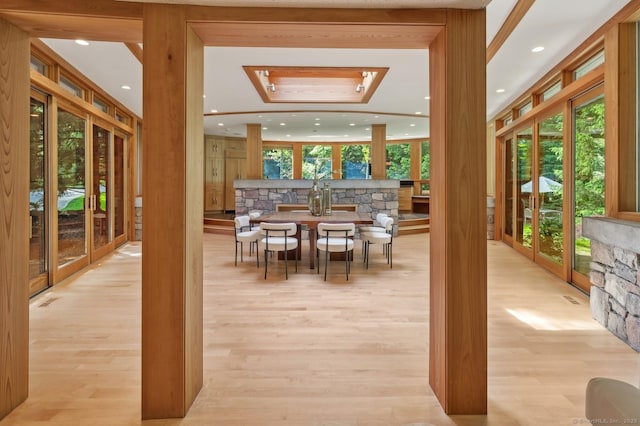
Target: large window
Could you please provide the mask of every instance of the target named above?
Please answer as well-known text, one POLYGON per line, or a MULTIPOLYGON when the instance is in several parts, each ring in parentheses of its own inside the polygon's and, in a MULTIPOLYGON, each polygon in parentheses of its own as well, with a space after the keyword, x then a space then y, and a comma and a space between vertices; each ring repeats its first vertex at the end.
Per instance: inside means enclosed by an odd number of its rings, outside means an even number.
POLYGON ((302 148, 302 179, 312 179, 316 178, 321 179, 330 179, 332 175, 332 147, 329 145, 304 145, 302 148))
MULTIPOLYGON (((421 151, 420 172, 420 176, 421 180, 430 180, 430 141, 426 141, 421 143, 421 151)), ((430 185, 426 182, 421 182, 421 193, 428 193, 430 190, 430 185)))
POLYGON ((386 145, 386 161, 387 179, 409 179, 411 170, 411 145, 408 143, 394 143, 386 145))
POLYGON ((346 145, 342 145, 341 150, 342 167, 341 174, 342 179, 367 179, 369 175, 370 151, 370 144, 357 145, 353 144, 348 144, 346 145))
POLYGON ((293 175, 293 166, 292 162, 293 158, 293 152, 291 148, 267 148, 263 150, 263 179, 291 179, 293 175))

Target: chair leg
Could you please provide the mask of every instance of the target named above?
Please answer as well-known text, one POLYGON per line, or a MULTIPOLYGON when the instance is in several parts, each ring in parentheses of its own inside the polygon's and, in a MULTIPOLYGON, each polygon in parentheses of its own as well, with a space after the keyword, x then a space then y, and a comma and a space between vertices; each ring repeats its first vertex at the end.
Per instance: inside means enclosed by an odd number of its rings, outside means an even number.
POLYGON ((264 278, 266 281, 267 275, 268 255, 268 251, 267 248, 265 248, 264 253, 264 264, 265 262, 264 271, 264 278))
POLYGON ((390 267, 392 270, 392 243, 389 243, 387 250, 389 258, 390 267))
POLYGON ((243 242, 241 242, 240 245, 241 262, 242 264, 243 260, 243 242))
POLYGON ((254 242, 255 246, 255 252, 256 256, 257 268, 259 268, 259 249, 258 242, 257 240, 254 242))
POLYGON ((348 282, 349 276, 349 271, 350 267, 349 262, 349 251, 345 250, 345 257, 346 255, 345 261, 345 265, 346 279, 348 282))
POLYGON ((326 281, 328 264, 329 253, 328 250, 328 243, 327 241, 327 246, 325 252, 325 264, 324 277, 324 281, 326 281))
MULTIPOLYGON (((285 279, 288 279, 288 253, 287 248, 285 243, 284 257, 285 261, 285 279)), ((285 237, 286 239, 286 235, 285 233, 285 237)))
POLYGON ((238 241, 236 241, 235 248, 235 266, 237 266, 237 262, 238 246, 238 241))

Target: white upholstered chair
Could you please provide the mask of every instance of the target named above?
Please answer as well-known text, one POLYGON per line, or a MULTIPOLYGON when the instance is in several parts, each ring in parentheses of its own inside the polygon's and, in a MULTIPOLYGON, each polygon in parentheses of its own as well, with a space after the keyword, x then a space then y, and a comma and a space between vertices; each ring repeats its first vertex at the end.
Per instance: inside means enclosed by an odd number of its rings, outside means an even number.
POLYGON ((299 242, 297 235, 297 225, 294 223, 278 223, 260 222, 260 232, 262 236, 261 243, 264 250, 264 259, 265 267, 264 274, 265 280, 267 276, 268 256, 269 252, 284 252, 285 268, 285 276, 288 280, 288 252, 294 249, 295 267, 297 272, 298 249, 299 242))
POLYGON ((616 379, 596 377, 591 379, 587 385, 585 399, 585 417, 593 424, 638 424, 640 421, 640 389, 628 383, 616 379))
POLYGON ((392 269, 392 253, 393 231, 393 225, 394 221, 392 217, 383 218, 382 224, 384 228, 384 232, 377 231, 371 232, 364 232, 360 234, 360 238, 364 241, 364 260, 366 264, 367 269, 369 265, 370 248, 371 244, 379 244, 383 246, 383 254, 387 257, 387 262, 392 269))
POLYGON ((343 252, 345 257, 345 266, 346 278, 348 281, 350 269, 350 257, 352 256, 354 245, 353 237, 355 233, 355 224, 351 223, 318 223, 317 228, 316 255, 317 273, 319 273, 319 260, 320 252, 324 252, 325 257, 324 278, 326 282, 328 263, 331 252, 343 252))
POLYGON ((237 267, 238 245, 240 245, 240 251, 241 263, 243 260, 243 243, 249 243, 249 251, 251 256, 255 247, 257 267, 259 267, 258 242, 260 234, 259 228, 253 227, 251 226, 249 214, 234 217, 235 231, 235 240, 236 244, 235 257, 235 264, 237 267))
MULTIPOLYGON (((377 213, 372 225, 360 225, 358 229, 359 233, 370 232, 385 232, 384 225, 383 227, 382 222, 389 216, 385 213, 377 213)), ((365 246, 365 242, 366 241, 362 240, 362 251, 364 254, 365 246)))

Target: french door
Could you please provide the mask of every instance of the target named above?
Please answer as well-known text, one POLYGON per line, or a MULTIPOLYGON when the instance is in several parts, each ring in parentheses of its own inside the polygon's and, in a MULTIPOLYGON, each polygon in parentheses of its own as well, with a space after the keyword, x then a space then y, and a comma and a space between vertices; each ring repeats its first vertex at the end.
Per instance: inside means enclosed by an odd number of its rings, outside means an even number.
POLYGON ((521 128, 503 139, 503 177, 504 187, 502 204, 503 208, 502 217, 503 240, 511 245, 518 251, 560 276, 565 277, 565 233, 566 221, 564 217, 568 206, 564 196, 564 172, 567 161, 565 145, 564 113, 556 111, 521 128))

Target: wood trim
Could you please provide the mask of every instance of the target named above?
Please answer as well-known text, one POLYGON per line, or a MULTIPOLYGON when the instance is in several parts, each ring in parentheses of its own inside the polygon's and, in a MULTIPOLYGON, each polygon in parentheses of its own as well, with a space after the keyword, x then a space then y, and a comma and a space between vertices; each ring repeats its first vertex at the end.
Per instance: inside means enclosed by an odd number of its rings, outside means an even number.
POLYGON ((489 44, 486 51, 486 63, 489 63, 521 21, 534 3, 535 0, 518 0, 515 5, 494 37, 489 44))
POLYGON ((143 49, 139 44, 135 43, 125 42, 125 45, 139 62, 143 65, 143 49))
POLYGON ((28 373, 29 347, 29 273, 28 269, 29 249, 29 145, 29 98, 30 88, 28 75, 29 65, 29 35, 0 18, 0 63, 9 64, 0 75, 0 120, 3 124, 0 134, 0 151, 2 155, 0 203, 0 254, 0 321, 0 381, 2 388, 0 395, 0 419, 27 399, 29 387, 28 373))
POLYGON ((485 10, 449 10, 446 28, 438 36, 429 49, 431 108, 431 194, 430 307, 429 382, 446 414, 485 414, 487 410, 487 297, 486 186, 486 92, 485 10))
POLYGON ((557 108, 559 104, 565 102, 592 87, 602 82, 604 78, 604 66, 600 66, 589 72, 581 79, 573 82, 564 88, 549 101, 543 103, 535 107, 524 115, 513 120, 512 122, 496 131, 496 136, 501 137, 517 128, 521 127, 528 121, 541 114, 545 114, 549 110, 557 108))
POLYGON ((342 172, 341 174, 342 166, 341 143, 331 143, 332 151, 332 164, 331 179, 342 179, 342 172))

